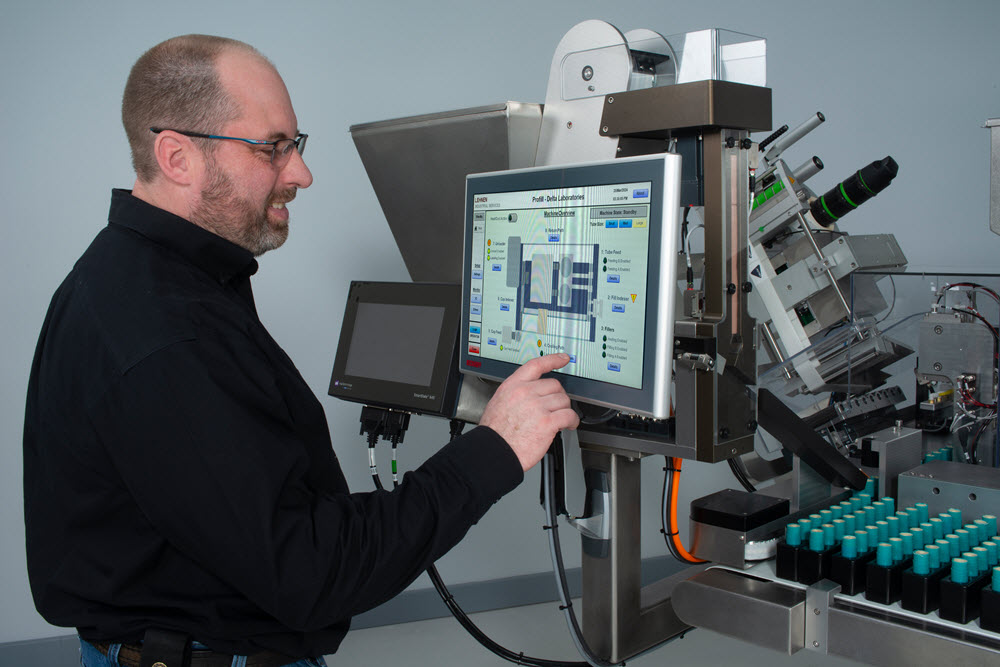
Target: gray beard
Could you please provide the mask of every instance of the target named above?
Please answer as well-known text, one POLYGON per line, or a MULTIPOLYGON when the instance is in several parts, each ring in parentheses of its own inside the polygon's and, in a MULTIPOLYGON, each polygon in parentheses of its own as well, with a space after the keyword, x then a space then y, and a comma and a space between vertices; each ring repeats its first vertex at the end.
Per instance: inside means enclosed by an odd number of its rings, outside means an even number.
POLYGON ((249 251, 256 257, 281 246, 288 237, 288 228, 272 229, 268 222, 266 207, 259 207, 237 196, 231 179, 209 159, 207 166, 210 176, 209 184, 202 190, 200 205, 191 213, 191 221, 225 239, 249 251))

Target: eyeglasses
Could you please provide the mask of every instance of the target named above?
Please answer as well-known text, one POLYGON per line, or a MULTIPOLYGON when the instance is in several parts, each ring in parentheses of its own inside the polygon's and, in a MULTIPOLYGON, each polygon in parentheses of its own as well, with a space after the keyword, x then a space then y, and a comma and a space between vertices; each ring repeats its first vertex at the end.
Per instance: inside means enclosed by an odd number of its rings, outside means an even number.
POLYGON ((281 139, 274 141, 258 140, 209 134, 153 127, 149 130, 155 134, 165 131, 171 131, 185 136, 197 138, 240 141, 256 146, 271 146, 270 163, 280 169, 287 163, 291 156, 293 149, 303 155, 308 135, 300 133, 293 139, 281 139))

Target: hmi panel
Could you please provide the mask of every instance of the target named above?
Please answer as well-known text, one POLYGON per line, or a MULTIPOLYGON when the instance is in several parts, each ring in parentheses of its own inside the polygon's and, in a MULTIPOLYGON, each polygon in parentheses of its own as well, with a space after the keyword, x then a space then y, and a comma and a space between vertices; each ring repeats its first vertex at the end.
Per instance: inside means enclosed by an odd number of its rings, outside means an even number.
POLYGON ((534 356, 562 352, 569 354, 571 362, 556 373, 570 395, 580 400, 655 418, 669 417, 676 264, 678 246, 680 157, 671 153, 601 162, 471 175, 467 178, 460 369, 464 372, 501 380, 534 356))

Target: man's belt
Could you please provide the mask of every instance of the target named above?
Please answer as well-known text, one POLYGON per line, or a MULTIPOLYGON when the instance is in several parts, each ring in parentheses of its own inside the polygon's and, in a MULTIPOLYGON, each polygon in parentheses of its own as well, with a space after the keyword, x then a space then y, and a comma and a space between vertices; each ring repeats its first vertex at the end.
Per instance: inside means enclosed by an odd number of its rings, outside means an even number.
MULTIPOLYGON (((161 663, 154 663, 154 667, 230 667, 233 663, 233 655, 215 652, 210 650, 194 649, 190 651, 190 661, 183 665, 172 665, 161 663)), ((296 659, 271 651, 263 651, 248 656, 245 665, 249 667, 279 667, 296 662, 296 659)), ((118 654, 118 663, 125 667, 141 667, 142 647, 137 645, 122 644, 118 654)), ((102 642, 93 644, 104 656, 108 654, 111 644, 102 642)))

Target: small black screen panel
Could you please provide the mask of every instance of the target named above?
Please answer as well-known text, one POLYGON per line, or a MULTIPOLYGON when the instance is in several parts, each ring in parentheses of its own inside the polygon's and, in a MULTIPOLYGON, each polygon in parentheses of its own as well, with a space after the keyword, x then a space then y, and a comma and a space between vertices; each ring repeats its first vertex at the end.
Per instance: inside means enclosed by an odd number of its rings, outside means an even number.
POLYGON ((340 338, 328 394, 345 400, 423 414, 452 416, 460 377, 457 371, 457 341, 460 318, 460 286, 447 284, 366 282, 352 282, 349 292, 340 338))

